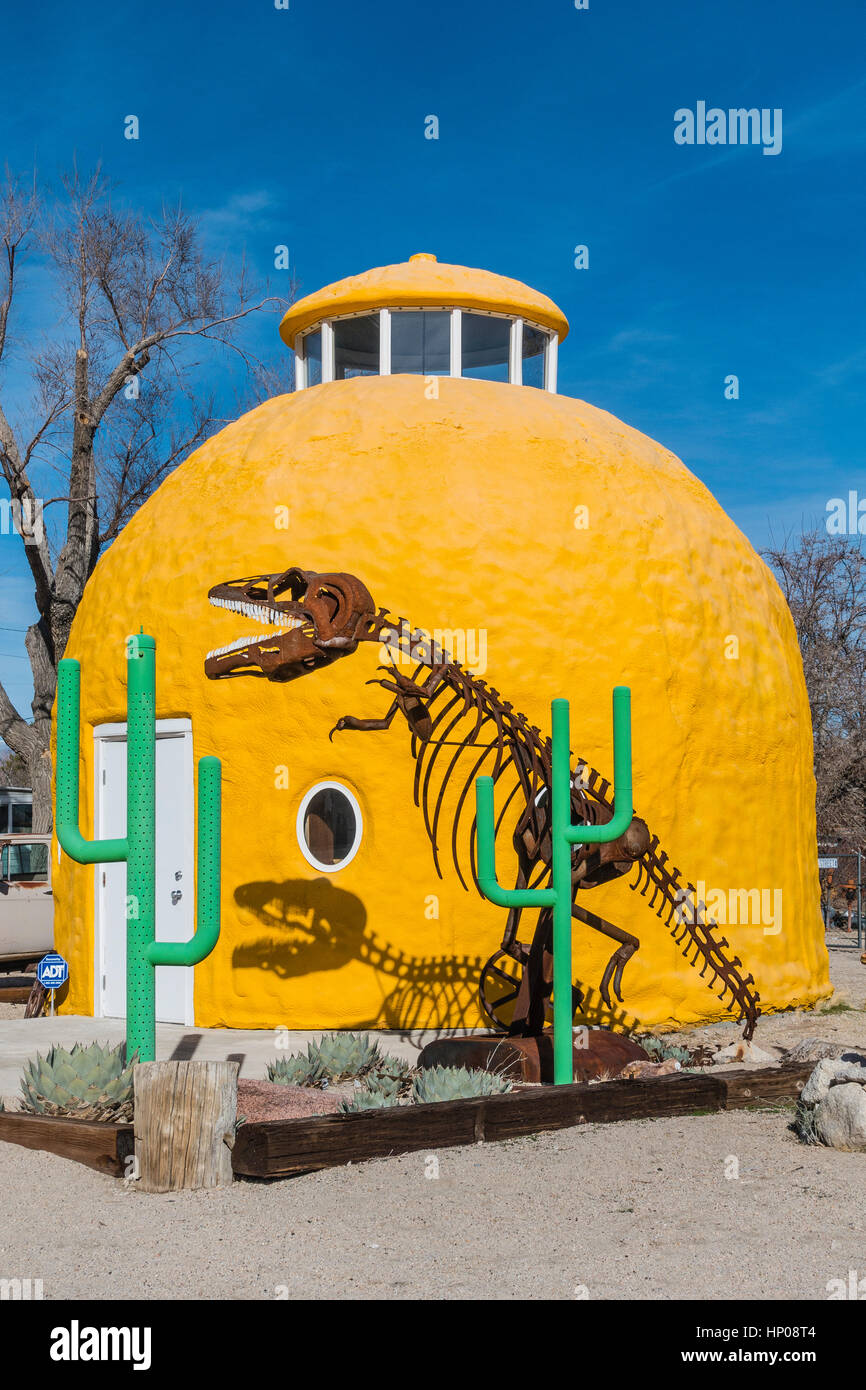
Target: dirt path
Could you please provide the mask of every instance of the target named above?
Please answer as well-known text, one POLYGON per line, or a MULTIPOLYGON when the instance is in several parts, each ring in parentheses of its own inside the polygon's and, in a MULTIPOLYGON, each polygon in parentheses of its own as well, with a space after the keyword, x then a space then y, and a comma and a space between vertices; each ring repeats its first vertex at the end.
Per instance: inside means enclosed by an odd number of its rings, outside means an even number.
MULTIPOLYGON (((866 1156, 799 1145, 789 1131, 790 1111, 779 1109, 583 1128, 487 1146, 440 1151, 437 1178, 429 1155, 416 1154, 268 1184, 239 1182, 228 1192, 148 1197, 59 1158, 0 1144, 0 1277, 42 1278, 45 1299, 86 1297, 424 1299, 757 1299, 826 1299, 828 1282, 866 1276, 866 1156)), ((818 1014, 784 1014, 762 1021, 761 1040, 788 1043, 812 1035, 866 1044, 866 969, 845 939, 831 947, 832 977, 856 1010, 818 1014)), ((734 1036, 733 1028, 716 1024, 708 1033, 734 1036)))

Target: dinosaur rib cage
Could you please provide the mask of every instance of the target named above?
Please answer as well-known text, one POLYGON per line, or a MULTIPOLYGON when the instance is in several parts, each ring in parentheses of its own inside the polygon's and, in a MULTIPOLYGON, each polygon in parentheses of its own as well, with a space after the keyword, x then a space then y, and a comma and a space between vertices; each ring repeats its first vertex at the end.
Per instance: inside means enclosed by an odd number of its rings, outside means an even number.
MULTIPOLYGON (((468 888, 458 855, 459 826, 468 800, 474 812, 469 831, 469 859, 471 878, 479 892, 475 846, 477 829, 472 791, 476 777, 486 771, 496 784, 507 773, 515 779, 495 822, 495 840, 514 797, 520 792, 519 813, 525 815, 539 840, 547 810, 540 809, 540 793, 546 788, 549 808, 552 756, 551 740, 485 682, 473 676, 444 654, 448 664, 440 671, 440 683, 426 702, 432 726, 426 740, 412 732, 411 753, 415 761, 414 800, 422 812, 438 876, 443 877, 437 838, 447 789, 464 753, 479 752, 464 778, 451 825, 451 855, 462 886, 468 888), (446 749, 441 778, 434 798, 433 772, 446 749), (461 731, 460 722, 475 715, 470 729, 461 731), (492 768, 483 766, 493 756, 492 768)), ((669 860, 654 834, 649 849, 636 863, 637 875, 630 887, 645 897, 652 886, 649 906, 662 918, 689 964, 697 968, 711 990, 720 985, 718 998, 723 1001, 728 994, 746 1024, 744 1038, 751 1039, 760 1013, 760 995, 752 989, 754 976, 740 974, 741 958, 725 956, 728 940, 714 936, 719 925, 709 916, 694 887, 669 860)), ((579 759, 574 772, 572 799, 584 813, 584 823, 595 823, 594 803, 613 814, 610 783, 598 771, 579 759)), ((530 881, 530 888, 544 886, 552 874, 551 864, 542 862, 538 875, 530 881)), ((413 677, 417 684, 433 663, 421 659, 413 677)))

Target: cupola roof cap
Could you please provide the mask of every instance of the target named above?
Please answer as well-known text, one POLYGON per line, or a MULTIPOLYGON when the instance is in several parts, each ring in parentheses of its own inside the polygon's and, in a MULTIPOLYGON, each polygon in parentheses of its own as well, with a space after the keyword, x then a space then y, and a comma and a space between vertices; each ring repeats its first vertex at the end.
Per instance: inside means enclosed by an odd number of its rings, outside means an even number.
POLYGON ((289 308, 280 325, 281 338, 292 347, 296 336, 322 320, 386 308, 461 308, 499 313, 522 318, 555 332, 562 341, 568 332, 568 321, 551 299, 519 281, 484 270, 438 262, 432 253, 423 252, 414 254, 407 262, 376 268, 334 283, 303 298, 289 308))

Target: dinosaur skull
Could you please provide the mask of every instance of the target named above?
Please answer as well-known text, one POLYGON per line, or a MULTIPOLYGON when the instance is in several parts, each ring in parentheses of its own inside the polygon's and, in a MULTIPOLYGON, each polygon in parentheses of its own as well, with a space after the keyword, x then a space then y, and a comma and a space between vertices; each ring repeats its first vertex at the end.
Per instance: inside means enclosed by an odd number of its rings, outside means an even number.
POLYGON ((371 595, 361 581, 349 574, 309 572, 293 567, 281 573, 233 580, 215 585, 207 595, 212 606, 234 612, 271 629, 269 634, 245 636, 209 653, 205 661, 205 674, 212 679, 248 672, 276 681, 289 681, 332 662, 356 649, 358 642, 367 633, 376 611, 371 595))

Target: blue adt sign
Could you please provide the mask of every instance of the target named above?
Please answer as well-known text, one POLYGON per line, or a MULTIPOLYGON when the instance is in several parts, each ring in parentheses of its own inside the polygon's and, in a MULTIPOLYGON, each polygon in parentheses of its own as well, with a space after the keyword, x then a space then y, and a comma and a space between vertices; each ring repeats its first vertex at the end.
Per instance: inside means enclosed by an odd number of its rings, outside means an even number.
POLYGON ((63 986, 68 979, 69 973, 68 963, 57 952, 52 952, 45 955, 40 961, 37 968, 37 977, 40 984, 47 989, 57 989, 63 986))

